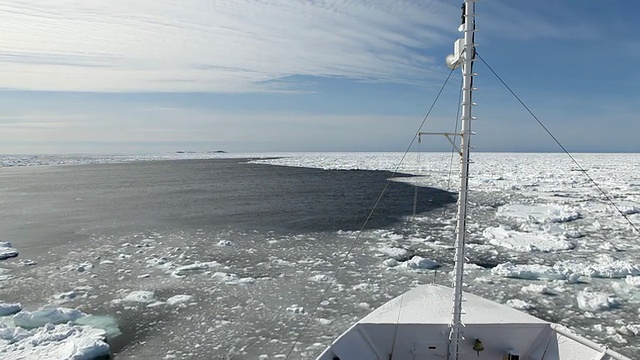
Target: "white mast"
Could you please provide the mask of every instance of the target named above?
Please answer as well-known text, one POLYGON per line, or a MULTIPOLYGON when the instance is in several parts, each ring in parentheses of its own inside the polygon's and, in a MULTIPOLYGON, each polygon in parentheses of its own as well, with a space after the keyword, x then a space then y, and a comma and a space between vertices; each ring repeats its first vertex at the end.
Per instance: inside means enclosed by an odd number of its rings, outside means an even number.
POLYGON ((471 129, 472 113, 473 72, 473 62, 475 58, 475 45, 474 41, 475 23, 475 0, 465 0, 462 9, 462 21, 461 30, 464 34, 462 49, 455 49, 461 52, 453 56, 462 55, 456 62, 461 63, 463 79, 462 92, 462 123, 460 152, 461 156, 460 183, 459 188, 456 244, 453 297, 453 303, 450 338, 449 360, 458 360, 461 352, 459 348, 460 342, 463 338, 462 305, 464 300, 462 295, 465 255, 466 216, 467 195, 468 191, 470 138, 472 134, 471 129))

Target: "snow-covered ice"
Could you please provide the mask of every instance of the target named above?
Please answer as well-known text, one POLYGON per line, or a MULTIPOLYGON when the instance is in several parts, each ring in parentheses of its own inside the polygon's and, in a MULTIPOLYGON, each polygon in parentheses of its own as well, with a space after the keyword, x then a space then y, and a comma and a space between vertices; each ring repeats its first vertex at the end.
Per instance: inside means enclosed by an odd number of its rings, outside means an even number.
POLYGON ((580 213, 575 209, 568 206, 564 206, 552 204, 524 205, 519 204, 512 204, 508 205, 502 206, 496 212, 496 216, 510 217, 515 218, 523 222, 556 223, 566 222, 578 219, 581 217, 580 213))
POLYGON ((556 280, 562 280, 566 279, 566 275, 557 269, 549 266, 532 264, 530 265, 515 265, 517 264, 507 263, 500 264, 492 269, 491 272, 493 275, 510 278, 515 278, 535 280, 545 279, 556 280))
POLYGON ((113 300, 114 303, 153 303, 156 299, 155 293, 152 291, 132 291, 124 297, 120 299, 113 300))
POLYGON ((240 278, 237 274, 224 272, 215 272, 212 276, 212 278, 224 284, 231 285, 243 285, 255 283, 255 279, 251 277, 240 278))
POLYGON ((193 296, 191 295, 180 294, 182 295, 175 295, 171 297, 166 300, 166 304, 172 306, 187 304, 193 301, 193 296))
POLYGON ((636 287, 640 287, 640 276, 635 276, 627 275, 625 279, 625 282, 630 285, 636 287))
POLYGON ((595 312, 596 311, 604 311, 619 306, 619 301, 614 297, 609 294, 602 292, 582 291, 577 294, 576 298, 578 305, 578 307, 583 310, 595 312))
POLYGON ((384 246, 377 249, 382 254, 389 257, 399 261, 405 260, 410 256, 410 252, 406 249, 397 247, 394 247, 384 246))
POLYGON ((502 227, 491 227, 484 230, 483 236, 488 239, 490 244, 503 247, 512 250, 524 252, 534 251, 549 252, 554 251, 569 250, 574 248, 574 243, 547 233, 539 233, 539 234, 516 231, 504 226, 502 227))
POLYGON ((0 302, 0 317, 14 314, 22 310, 22 308, 21 304, 17 303, 10 303, 0 302))
POLYGON ((567 260, 556 263, 555 267, 585 276, 603 278, 624 278, 628 276, 640 276, 640 264, 638 264, 632 260, 619 260, 609 255, 601 255, 599 256, 594 256, 592 261, 585 261, 567 260))
POLYGON ((86 315, 86 314, 79 310, 66 308, 44 308, 33 312, 25 310, 22 311, 13 316, 13 321, 15 325, 24 328, 29 329, 41 327, 48 323, 55 324, 60 324, 75 320, 86 315))
POLYGON ((191 273, 200 272, 215 268, 220 266, 219 262, 213 261, 209 262, 197 262, 192 264, 180 266, 172 272, 172 275, 179 277, 185 276, 191 273))
POLYGON ((398 267, 403 268, 414 270, 425 269, 429 270, 439 268, 441 265, 437 261, 419 256, 415 256, 411 258, 411 259, 400 264, 398 267))
POLYGON ((105 341, 107 333, 103 330, 90 327, 68 324, 59 324, 47 323, 42 326, 29 331, 18 328, 11 328, 4 324, 0 323, 0 357, 7 359, 37 359, 92 360, 109 354, 109 346, 105 341))
POLYGON ((541 284, 529 284, 529 285, 522 287, 521 290, 522 292, 530 294, 551 295, 552 295, 556 293, 550 289, 546 286, 541 284))
POLYGON ((296 304, 295 304, 286 308, 286 311, 290 313, 297 314, 301 315, 306 314, 305 308, 296 304))
POLYGON ((526 301, 519 299, 509 299, 506 304, 516 309, 521 310, 527 310, 534 309, 535 305, 526 301))
POLYGON ((19 254, 18 250, 12 247, 12 244, 8 242, 1 242, 0 240, 0 260, 2 260, 18 256, 19 254))

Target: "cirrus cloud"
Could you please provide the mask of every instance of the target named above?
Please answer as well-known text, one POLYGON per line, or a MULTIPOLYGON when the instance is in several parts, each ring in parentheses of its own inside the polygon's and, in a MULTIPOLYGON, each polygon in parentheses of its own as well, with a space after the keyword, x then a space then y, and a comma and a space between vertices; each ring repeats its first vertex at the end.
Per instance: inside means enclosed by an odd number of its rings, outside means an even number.
POLYGON ((457 7, 440 1, 370 1, 360 0, 338 1, 248 0, 168 0, 106 1, 41 0, 37 1, 11 1, 0 5, 0 15, 3 19, 3 48, 0 52, 0 62, 7 70, 3 76, 3 88, 26 90, 47 90, 117 92, 146 91, 179 92, 238 92, 295 90, 291 84, 276 81, 297 75, 343 77, 371 81, 415 83, 430 77, 434 60, 423 50, 450 41, 450 15, 457 11, 457 7))

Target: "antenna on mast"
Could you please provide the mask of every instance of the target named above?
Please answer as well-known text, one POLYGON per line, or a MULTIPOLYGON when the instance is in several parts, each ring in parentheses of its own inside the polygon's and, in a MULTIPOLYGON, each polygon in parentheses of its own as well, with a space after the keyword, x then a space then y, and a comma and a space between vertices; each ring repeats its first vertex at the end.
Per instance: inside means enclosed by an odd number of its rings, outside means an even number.
POLYGON ((475 0, 464 0, 462 7, 462 23, 459 29, 464 35, 462 39, 458 39, 454 44, 454 53, 446 58, 447 66, 451 69, 461 67, 463 76, 462 95, 462 119, 461 141, 459 151, 461 158, 460 180, 458 196, 458 209, 456 235, 456 246, 454 274, 452 317, 450 328, 450 337, 449 360, 458 360, 461 353, 459 344, 464 339, 463 334, 464 324, 462 320, 463 309, 462 304, 464 300, 462 292, 464 273, 467 201, 469 170, 470 158, 469 160, 471 129, 471 121, 475 119, 472 115, 472 93, 475 89, 473 87, 473 62, 475 58, 475 44, 474 40, 475 24, 475 0))

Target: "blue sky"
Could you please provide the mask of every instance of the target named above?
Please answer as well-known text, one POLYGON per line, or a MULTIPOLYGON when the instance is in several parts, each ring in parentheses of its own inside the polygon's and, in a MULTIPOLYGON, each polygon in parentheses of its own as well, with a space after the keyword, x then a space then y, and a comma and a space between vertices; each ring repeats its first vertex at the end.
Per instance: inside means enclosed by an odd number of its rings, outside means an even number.
MULTIPOLYGON (((0 4, 3 38, 0 50, 0 153, 130 153, 221 150, 236 152, 305 151, 401 151, 406 148, 448 72, 443 59, 451 51, 460 17, 458 2, 422 0, 208 0, 27 1, 8 0, 0 4)), ((478 4, 478 52, 498 72, 571 151, 611 151, 640 152, 640 101, 640 41, 634 21, 640 5, 636 0, 546 0, 528 1, 482 0, 478 4)), ((483 65, 478 63, 475 130, 478 134, 472 141, 479 151, 555 151, 559 150, 483 65)), ((457 70, 423 131, 452 131, 461 75, 457 70)), ((419 145, 424 151, 450 151, 445 139, 431 138, 419 145)))

